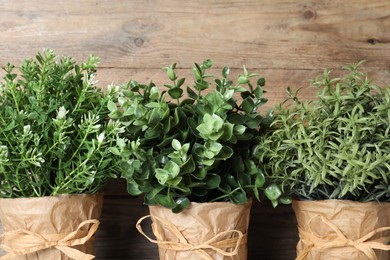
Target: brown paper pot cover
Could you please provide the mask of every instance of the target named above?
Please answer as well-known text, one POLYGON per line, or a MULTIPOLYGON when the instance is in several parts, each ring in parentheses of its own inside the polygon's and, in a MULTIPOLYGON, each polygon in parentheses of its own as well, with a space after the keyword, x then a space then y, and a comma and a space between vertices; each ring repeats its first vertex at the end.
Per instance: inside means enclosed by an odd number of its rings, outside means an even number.
POLYGON ((386 202, 382 203, 372 202, 357 202, 342 200, 324 200, 322 201, 293 201, 292 206, 296 215, 298 226, 300 239, 297 245, 297 251, 298 259, 328 260, 329 259, 341 260, 352 259, 356 260, 373 259, 390 260, 390 248, 389 244, 390 238, 390 203, 386 202))
MULTIPOLYGON (((31 237, 20 237, 15 240, 15 236, 7 238, 7 236, 4 237, 3 245, 13 248, 22 246, 25 247, 30 243, 36 244, 39 240, 38 236, 43 236, 49 240, 59 234, 63 237, 67 234, 75 231, 81 223, 88 220, 97 222, 101 214, 103 199, 103 194, 81 194, 63 195, 48 197, 5 199, 0 199, 0 220, 3 226, 3 230, 4 234, 11 233, 17 230, 26 230, 35 234, 37 241, 31 242, 31 237)), ((74 259, 67 256, 55 247, 45 249, 12 258, 12 260, 61 260, 74 259)), ((93 253, 93 239, 89 239, 85 244, 70 247, 89 254, 93 253)), ((81 227, 75 239, 82 237, 91 229, 97 227, 99 223, 87 223, 81 227)), ((92 259, 86 257, 82 259, 92 259)))
POLYGON ((159 242, 159 254, 161 260, 182 260, 180 259, 193 260, 207 259, 224 260, 230 259, 239 260, 243 260, 247 259, 247 237, 252 199, 245 204, 237 205, 226 202, 202 203, 191 203, 189 208, 178 214, 172 213, 171 210, 160 206, 149 206, 150 212, 153 222, 152 226, 154 234, 159 242), (238 252, 232 256, 224 256, 223 254, 232 254, 236 245, 238 252), (164 245, 160 241, 169 241, 173 242, 172 244, 164 245), (178 231, 176 235, 174 230, 178 231), (241 233, 242 237, 238 234, 241 233))

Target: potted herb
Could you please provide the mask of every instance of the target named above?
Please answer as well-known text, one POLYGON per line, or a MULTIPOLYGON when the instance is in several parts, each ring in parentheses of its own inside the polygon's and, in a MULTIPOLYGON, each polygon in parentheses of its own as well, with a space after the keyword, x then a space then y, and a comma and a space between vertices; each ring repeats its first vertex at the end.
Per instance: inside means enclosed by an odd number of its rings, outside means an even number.
POLYGON ((273 130, 259 145, 256 154, 265 168, 267 183, 265 193, 276 206, 278 202, 286 202, 285 195, 294 197, 293 208, 297 217, 300 239, 297 248, 298 259, 390 259, 389 237, 390 223, 390 185, 389 181, 390 161, 390 128, 389 124, 390 114, 390 87, 379 87, 371 82, 366 75, 359 70, 359 64, 344 67, 347 72, 340 77, 332 77, 326 69, 323 77, 316 78, 312 84, 317 90, 316 100, 308 102, 301 101, 289 89, 290 99, 280 106, 272 126, 273 130))
MULTIPOLYGON (((185 88, 185 78, 179 78, 176 74, 174 65, 164 68, 171 82, 162 91, 152 83, 144 85, 131 80, 122 90, 124 96, 119 99, 119 108, 112 102, 110 118, 122 121, 126 128, 127 138, 134 141, 127 143, 123 139, 119 149, 113 147, 112 152, 123 157, 122 167, 122 177, 126 179, 128 184, 128 192, 132 195, 145 194, 145 203, 150 206, 154 230, 157 241, 151 240, 159 245, 161 259, 246 259, 246 239, 251 201, 248 196, 249 191, 259 198, 258 189, 262 187, 264 182, 263 174, 256 164, 253 155, 253 148, 259 141, 262 134, 266 132, 271 121, 271 113, 263 117, 256 111, 267 101, 263 96, 264 78, 260 77, 254 86, 251 81, 257 74, 248 73, 244 66, 244 73, 238 77, 238 84, 229 79, 229 68, 224 67, 220 78, 208 73, 213 64, 209 59, 200 64, 195 64, 193 68, 194 82, 185 88)), ((138 228, 142 231, 138 222, 138 228)))
POLYGON ((34 59, 26 59, 15 73, 15 67, 9 64, 4 68, 5 75, 0 85, 0 217, 5 233, 0 237, 1 248, 9 253, 6 257, 17 256, 12 259, 92 259, 91 250, 91 243, 87 243, 98 227, 102 204, 102 194, 97 192, 107 179, 115 176, 112 171, 116 163, 109 149, 116 145, 117 134, 124 130, 116 122, 107 120, 108 111, 107 104, 116 100, 116 89, 109 87, 106 93, 96 87, 94 78, 98 57, 90 56, 87 62, 77 65, 74 59, 67 57, 58 58, 52 50, 46 50, 42 53, 38 53, 34 59))

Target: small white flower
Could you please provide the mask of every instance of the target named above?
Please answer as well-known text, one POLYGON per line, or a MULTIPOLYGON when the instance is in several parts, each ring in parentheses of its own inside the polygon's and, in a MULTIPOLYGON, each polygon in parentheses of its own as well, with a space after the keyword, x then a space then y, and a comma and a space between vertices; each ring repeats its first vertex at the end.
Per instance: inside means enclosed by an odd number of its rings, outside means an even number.
POLYGON ((65 119, 66 116, 69 111, 64 108, 66 107, 62 106, 61 106, 58 111, 57 116, 57 118, 58 120, 65 119))
POLYGON ((30 132, 31 126, 29 125, 27 125, 23 127, 23 131, 24 135, 28 135, 32 132, 30 132))
POLYGON ((97 138, 99 144, 102 144, 105 138, 105 136, 104 132, 103 132, 99 134, 97 138))
POLYGON ((0 155, 5 156, 3 157, 8 157, 8 150, 7 146, 3 145, 1 145, 0 148, 0 155))

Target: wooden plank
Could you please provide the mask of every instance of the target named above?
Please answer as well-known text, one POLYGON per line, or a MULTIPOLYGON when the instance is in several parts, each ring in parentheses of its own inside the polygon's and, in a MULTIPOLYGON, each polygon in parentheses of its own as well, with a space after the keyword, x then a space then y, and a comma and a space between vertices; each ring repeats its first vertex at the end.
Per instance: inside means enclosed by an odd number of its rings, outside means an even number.
MULTIPOLYGON (((287 92, 287 87, 290 87, 294 92, 300 88, 299 97, 305 100, 314 100, 315 89, 310 87, 310 83, 315 77, 323 75, 323 70, 307 70, 297 69, 291 70, 259 69, 247 67, 248 71, 257 73, 266 79, 266 84, 264 88, 267 92, 263 95, 269 100, 261 109, 262 112, 275 108, 276 105, 283 101, 288 97, 287 92)), ((97 72, 98 86, 104 87, 110 84, 125 84, 131 79, 146 84, 152 81, 161 89, 165 89, 163 83, 169 83, 165 71, 158 69, 111 69, 103 68, 97 72)), ((367 73, 371 80, 375 83, 381 86, 385 86, 390 84, 390 76, 386 70, 369 70, 362 67, 361 70, 367 73)), ((176 70, 177 77, 186 77, 185 85, 191 86, 193 82, 193 77, 190 69, 179 69, 176 70)), ((236 82, 237 75, 242 73, 242 69, 232 69, 230 78, 236 82)), ((348 72, 339 69, 339 67, 331 71, 331 75, 338 76, 343 75, 348 72)), ((212 74, 219 76, 221 70, 212 70, 212 74)))
MULTIPOLYGON (((377 83, 390 82, 385 70, 390 66, 390 2, 381 0, 332 1, 300 0, 242 0, 238 1, 216 0, 185 1, 177 0, 83 0, 34 1, 22 0, 0 0, 0 67, 9 61, 16 64, 46 47, 54 49, 58 54, 74 56, 78 61, 85 60, 88 54, 93 53, 101 57, 101 68, 98 73, 99 86, 103 87, 110 83, 126 82, 129 78, 144 82, 152 80, 161 86, 166 78, 161 68, 174 62, 178 63, 178 73, 188 77, 193 62, 200 62, 207 58, 214 60, 217 69, 227 65, 231 66, 233 75, 238 74, 242 65, 246 65, 249 71, 258 72, 266 78, 266 88, 269 101, 263 110, 269 109, 286 98, 286 87, 294 88, 304 87, 300 95, 305 99, 313 99, 314 90, 307 88, 312 78, 321 73, 324 67, 335 69, 335 74, 340 73, 340 66, 365 59, 370 77, 377 83)), ((102 217, 102 224, 96 236, 97 259, 157 259, 157 249, 136 232, 134 225, 139 216, 147 214, 147 208, 142 205, 142 199, 126 195, 123 181, 109 183, 105 190, 107 194, 102 217)), ((290 206, 284 206, 274 209, 267 203, 254 203, 249 239, 249 260, 262 259, 294 259, 297 238, 295 218, 290 206)))
POLYGON ((390 2, 381 0, 335 1, 322 1, 308 0, 304 1, 272 0, 256 1, 248 0, 234 1, 218 0, 214 1, 144 0, 127 1, 123 0, 62 0, 56 1, 0 0, 0 66, 7 61, 18 61, 35 53, 45 47, 53 48, 59 53, 73 56, 81 60, 91 52, 102 58, 102 67, 141 68, 158 68, 172 62, 179 62, 188 68, 193 61, 209 58, 237 68, 244 64, 250 67, 272 69, 321 69, 326 66, 334 67, 346 63, 367 60, 367 66, 375 68, 384 68, 390 65, 390 2))
MULTIPOLYGON (((310 87, 310 83, 314 78, 323 74, 323 70, 286 69, 282 70, 278 69, 262 69, 247 67, 248 71, 256 73, 266 79, 266 84, 264 88, 267 92, 263 95, 269 100, 261 109, 262 113, 270 109, 274 109, 276 105, 283 101, 288 97, 287 92, 287 87, 290 87, 294 92, 300 88, 299 97, 305 100, 314 100, 315 89, 310 87)), ((98 87, 105 88, 109 85, 118 85, 125 84, 130 80, 135 80, 140 83, 147 84, 153 81, 161 90, 165 89, 163 83, 169 83, 166 72, 161 69, 137 69, 115 68, 98 68, 96 79, 98 87)), ((390 75, 387 70, 383 69, 374 70, 371 68, 366 68, 362 67, 361 70, 367 74, 373 82, 381 86, 386 86, 390 84, 390 75)), ((185 85, 193 85, 193 77, 191 69, 182 68, 179 63, 176 72, 179 77, 186 77, 185 85)), ((242 73, 242 69, 231 69, 230 78, 236 82, 237 75, 242 73)), ((347 72, 340 70, 340 66, 333 69, 331 75, 337 76, 345 74, 347 72)), ((210 71, 218 77, 222 72, 218 69, 214 69, 210 71)), ((0 70, 0 77, 4 77, 4 72, 0 70)), ((164 64, 166 66, 171 64, 164 64)))
MULTIPOLYGON (((153 260, 158 259, 157 245, 152 244, 139 234, 135 227, 137 220, 141 217, 148 214, 147 206, 142 205, 142 198, 133 198, 126 196, 106 196, 105 201, 104 208, 100 227, 96 237, 96 259, 101 260, 108 259, 112 260, 117 259, 135 259, 139 260, 144 259, 153 260)), ((248 260, 256 260, 260 259, 275 260, 290 260, 295 258, 295 246, 298 240, 295 216, 290 206, 280 206, 275 209, 267 203, 254 202, 252 209, 248 241, 248 260)), ((153 237, 150 226, 145 223, 143 226, 146 233, 153 237)))
MULTIPOLYGON (((96 237, 96 246, 97 260, 112 259, 158 259, 158 254, 157 247, 146 240, 143 236, 139 234, 135 227, 137 220, 141 217, 148 214, 147 206, 143 205, 143 197, 131 197, 122 192, 126 190, 126 183, 122 180, 116 180, 110 182, 104 189, 105 195, 106 193, 102 217, 102 223, 96 237)), ((261 202, 254 201, 251 213, 248 242, 248 260, 256 260, 260 259, 275 260, 290 260, 295 258, 295 248, 298 238, 295 216, 292 210, 291 206, 281 205, 274 209, 267 201, 261 202)), ((148 235, 153 236, 149 225, 143 225, 145 231, 148 235)))

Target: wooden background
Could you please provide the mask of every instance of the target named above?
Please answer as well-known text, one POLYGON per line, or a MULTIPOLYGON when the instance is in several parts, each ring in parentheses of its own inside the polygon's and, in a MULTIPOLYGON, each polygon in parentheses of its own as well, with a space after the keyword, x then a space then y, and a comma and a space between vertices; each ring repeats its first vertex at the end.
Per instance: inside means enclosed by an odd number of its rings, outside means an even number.
MULTIPOLYGON (((24 59, 46 48, 53 48, 58 54, 69 55, 82 62, 91 53, 101 57, 99 74, 100 86, 134 79, 145 82, 151 80, 161 84, 166 77, 161 67, 177 62, 180 73, 188 75, 193 62, 201 62, 207 58, 214 60, 217 69, 229 64, 235 73, 245 65, 250 70, 265 75, 268 101, 267 110, 286 97, 286 87, 298 88, 308 86, 312 78, 321 72, 325 67, 334 69, 337 73, 343 64, 366 60, 365 66, 370 76, 378 83, 390 82, 386 72, 390 66, 390 1, 382 0, 305 0, 204 0, 200 1, 177 0, 0 0, 0 65, 4 66, 8 61, 17 65, 24 59)), ((137 219, 147 213, 147 207, 142 205, 142 198, 133 198, 125 194, 125 184, 121 181, 114 181, 107 185, 102 223, 96 238, 96 260, 119 259, 158 259, 156 247, 138 234, 134 227, 137 219)), ((285 260, 294 259, 297 234, 295 218, 290 206, 281 206, 273 210, 267 202, 253 204, 249 237, 249 260, 265 259, 285 260)), ((302 95, 307 98, 313 98, 313 92, 305 87, 302 95)))

